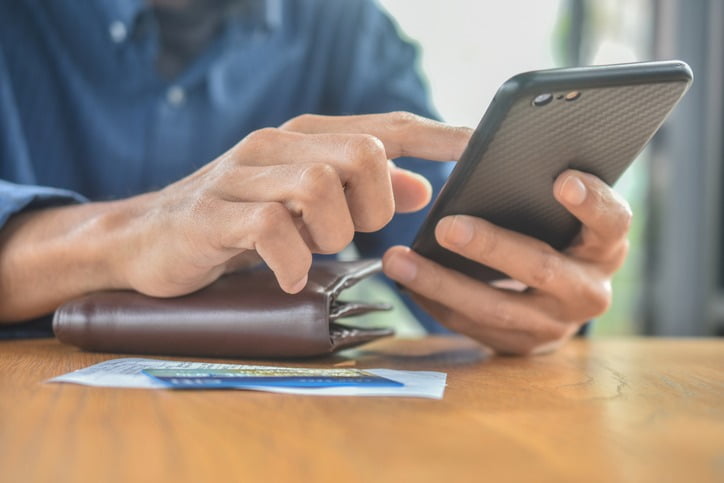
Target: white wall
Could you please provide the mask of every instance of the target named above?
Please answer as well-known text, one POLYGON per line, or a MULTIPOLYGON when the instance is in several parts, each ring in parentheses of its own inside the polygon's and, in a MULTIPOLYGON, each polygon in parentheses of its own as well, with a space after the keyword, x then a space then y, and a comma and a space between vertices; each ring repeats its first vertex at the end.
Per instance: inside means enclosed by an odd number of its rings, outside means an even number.
POLYGON ((509 77, 523 71, 554 67, 552 38, 559 12, 560 0, 507 0, 501 1, 477 0, 377 0, 397 21, 403 32, 418 42, 422 48, 422 69, 428 78, 434 102, 442 115, 449 122, 473 127, 477 124, 498 87, 509 77))

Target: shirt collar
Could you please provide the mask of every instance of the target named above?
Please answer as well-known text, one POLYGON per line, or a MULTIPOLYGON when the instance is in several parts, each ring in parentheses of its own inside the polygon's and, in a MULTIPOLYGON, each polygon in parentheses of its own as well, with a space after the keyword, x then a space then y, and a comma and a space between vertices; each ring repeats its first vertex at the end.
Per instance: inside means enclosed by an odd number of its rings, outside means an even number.
MULTIPOLYGON (((121 22, 128 31, 132 29, 136 19, 148 6, 146 0, 99 0, 99 5, 101 14, 108 25, 117 22, 121 22)), ((244 15, 251 15, 253 20, 257 19, 262 21, 262 26, 267 29, 272 30, 280 26, 282 21, 282 0, 245 0, 248 5, 248 9, 244 9, 244 15)))
POLYGON ((121 22, 128 30, 133 25, 138 15, 148 6, 144 0, 99 0, 100 12, 107 24, 111 24, 115 22, 121 22))

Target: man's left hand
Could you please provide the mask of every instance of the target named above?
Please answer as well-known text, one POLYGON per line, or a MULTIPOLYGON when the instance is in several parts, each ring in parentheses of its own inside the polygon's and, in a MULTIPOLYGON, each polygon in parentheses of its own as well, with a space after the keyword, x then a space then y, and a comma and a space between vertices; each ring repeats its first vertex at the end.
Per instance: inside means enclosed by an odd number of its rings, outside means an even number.
POLYGON ((500 353, 515 354, 529 354, 549 351, 557 347, 577 332, 585 322, 607 310, 611 302, 611 278, 624 261, 628 250, 628 233, 632 214, 627 202, 596 176, 569 169, 560 175, 553 186, 554 195, 583 225, 580 235, 571 247, 561 253, 539 240, 496 226, 479 218, 461 215, 449 216, 439 221, 435 233, 437 241, 447 249, 509 275, 517 283, 492 285, 478 281, 433 262, 402 246, 389 248, 383 260, 385 274, 408 288, 415 300, 442 324, 453 330, 470 336, 500 353))

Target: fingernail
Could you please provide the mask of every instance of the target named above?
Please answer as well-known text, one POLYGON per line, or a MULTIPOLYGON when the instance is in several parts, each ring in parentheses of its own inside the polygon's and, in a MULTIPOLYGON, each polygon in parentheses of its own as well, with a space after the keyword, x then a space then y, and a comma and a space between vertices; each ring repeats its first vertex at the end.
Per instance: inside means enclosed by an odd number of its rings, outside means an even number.
POLYGON ((463 217, 455 215, 457 216, 448 217, 441 220, 439 224, 443 241, 448 244, 458 246, 465 246, 473 239, 473 225, 463 217))
POLYGON ((417 266, 414 261, 411 260, 403 255, 397 254, 390 259, 387 263, 385 269, 386 274, 392 278, 400 282, 410 282, 414 280, 417 274, 417 266))
POLYGON ((571 205, 580 205, 585 201, 587 194, 587 190, 580 178, 574 175, 569 175, 563 183, 560 189, 560 194, 564 201, 571 205))
POLYGON ((305 275, 305 276, 293 285, 290 289, 290 293, 296 294, 297 293, 301 291, 306 285, 308 281, 308 275, 305 275))

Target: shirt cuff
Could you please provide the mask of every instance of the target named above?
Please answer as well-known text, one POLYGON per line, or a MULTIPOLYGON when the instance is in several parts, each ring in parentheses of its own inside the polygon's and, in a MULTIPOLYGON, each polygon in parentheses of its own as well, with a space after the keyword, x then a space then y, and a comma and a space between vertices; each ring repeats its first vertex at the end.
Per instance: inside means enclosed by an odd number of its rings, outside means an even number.
POLYGON ((67 190, 57 188, 14 184, 6 181, 0 180, 0 228, 5 225, 10 217, 24 210, 42 208, 46 207, 87 202, 88 200, 80 194, 67 190))

